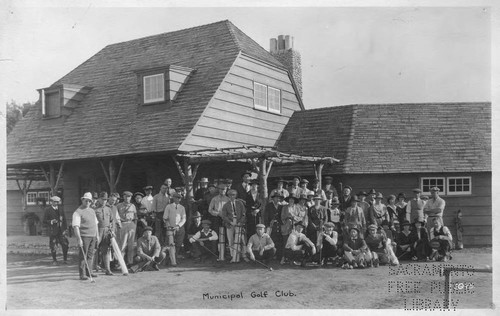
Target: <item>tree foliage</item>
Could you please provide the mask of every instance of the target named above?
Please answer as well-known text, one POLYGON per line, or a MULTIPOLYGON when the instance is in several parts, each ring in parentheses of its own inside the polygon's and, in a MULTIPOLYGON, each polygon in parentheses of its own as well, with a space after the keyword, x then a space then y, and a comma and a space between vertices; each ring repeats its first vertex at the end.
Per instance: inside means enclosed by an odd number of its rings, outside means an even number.
POLYGON ((7 134, 9 134, 13 129, 17 122, 25 116, 31 108, 37 105, 37 102, 34 103, 30 102, 23 103, 22 105, 18 104, 16 101, 12 100, 6 104, 6 118, 7 134))

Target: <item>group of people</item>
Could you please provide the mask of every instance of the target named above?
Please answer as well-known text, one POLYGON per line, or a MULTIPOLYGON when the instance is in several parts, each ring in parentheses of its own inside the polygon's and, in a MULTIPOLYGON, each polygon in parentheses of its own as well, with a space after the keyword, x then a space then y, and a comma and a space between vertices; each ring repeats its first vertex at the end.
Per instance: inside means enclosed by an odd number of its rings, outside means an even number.
MULTIPOLYGON (((102 192, 96 198, 88 192, 81 198, 82 204, 73 214, 72 224, 80 249, 80 277, 85 280, 92 271, 85 270, 85 260, 102 264, 105 274, 112 275, 110 264, 110 238, 116 237, 129 268, 133 271, 145 266, 156 271, 160 263, 170 261, 170 265, 176 265, 181 252, 191 256, 197 262, 202 262, 207 258, 225 260, 229 255, 231 264, 241 261, 261 261, 266 264, 274 258, 282 264, 292 263, 305 266, 307 261, 325 266, 329 261, 344 268, 361 268, 383 264, 399 264, 399 260, 449 260, 452 241, 451 232, 443 224, 444 200, 439 197, 439 187, 431 188, 431 198, 426 201, 422 199, 420 189, 413 189, 414 197, 407 201, 404 193, 388 196, 384 205, 383 195, 373 189, 367 193, 363 191, 354 196, 351 187, 346 186, 336 189, 332 177, 325 177, 323 188, 318 180, 314 180, 310 189, 309 181, 296 176, 289 182, 279 178, 267 201, 259 193, 259 183, 248 170, 241 175, 241 182, 233 188, 232 181, 220 181, 216 184, 209 183, 208 178, 202 178, 192 200, 192 214, 186 214, 187 204, 183 188, 172 188, 172 179, 167 179, 162 185, 158 194, 152 196, 153 186, 143 187, 144 192, 122 192, 123 201, 119 202, 119 194, 102 192), (97 259, 93 260, 94 249, 99 249, 97 259)), ((58 211, 59 197, 51 197, 51 206, 46 211, 45 222, 54 227, 50 239, 50 246, 60 244, 63 248, 64 262, 67 258, 67 241, 64 236, 66 221, 58 211)), ((55 246, 52 257, 56 263, 55 246)))

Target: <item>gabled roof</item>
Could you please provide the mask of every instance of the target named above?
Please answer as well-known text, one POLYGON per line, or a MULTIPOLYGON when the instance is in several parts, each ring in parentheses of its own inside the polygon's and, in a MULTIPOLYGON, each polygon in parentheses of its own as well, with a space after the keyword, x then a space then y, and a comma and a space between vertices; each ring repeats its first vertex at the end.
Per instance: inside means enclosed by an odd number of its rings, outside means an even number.
POLYGON ((284 68, 274 57, 227 20, 215 23, 115 44, 109 45, 52 85, 71 84, 93 87, 70 116, 54 119, 42 120, 41 107, 32 110, 20 121, 9 135, 7 147, 7 165, 16 165, 52 161, 160 152, 176 151, 196 123, 240 52, 279 67, 284 68), (173 65, 195 69, 193 73, 171 106, 151 111, 141 109, 137 104, 137 77, 135 72, 169 65, 173 65))
MULTIPOLYGON (((444 103, 352 105, 306 110, 293 113, 276 146, 278 150, 286 152, 319 156, 335 156, 341 162, 325 169, 326 172, 352 174, 404 173, 427 172, 474 172, 491 171, 491 102, 483 103, 444 103)), ((290 172, 300 172, 304 167, 298 167, 290 172)), ((302 171, 310 174, 310 168, 302 171)))

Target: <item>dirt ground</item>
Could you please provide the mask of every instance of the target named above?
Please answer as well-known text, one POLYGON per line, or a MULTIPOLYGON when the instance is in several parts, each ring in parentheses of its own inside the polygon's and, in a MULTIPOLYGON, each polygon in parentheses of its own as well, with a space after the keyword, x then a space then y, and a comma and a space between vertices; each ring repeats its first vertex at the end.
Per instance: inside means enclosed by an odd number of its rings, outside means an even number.
MULTIPOLYGON (((422 263, 404 262, 400 267, 383 267, 360 270, 345 270, 335 267, 320 268, 311 266, 304 268, 293 266, 280 266, 278 262, 272 262, 273 272, 258 265, 244 263, 234 264, 213 262, 195 265, 190 259, 179 260, 178 267, 162 267, 160 272, 143 272, 138 274, 107 276, 100 272, 95 283, 79 280, 76 256, 71 259, 68 265, 52 266, 50 257, 43 255, 29 255, 7 254, 7 309, 160 309, 253 308, 262 309, 395 309, 438 310, 443 307, 443 292, 444 277, 439 275, 439 267, 443 263, 422 263)), ((452 277, 451 309, 492 308, 492 273, 460 273, 452 277)), ((457 250, 448 265, 481 268, 492 265, 491 248, 457 250)))

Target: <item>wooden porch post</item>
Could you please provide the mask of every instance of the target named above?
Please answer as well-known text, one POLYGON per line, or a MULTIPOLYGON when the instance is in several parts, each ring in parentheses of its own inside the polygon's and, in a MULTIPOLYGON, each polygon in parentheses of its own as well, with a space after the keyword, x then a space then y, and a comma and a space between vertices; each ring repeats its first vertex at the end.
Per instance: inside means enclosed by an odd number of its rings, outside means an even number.
POLYGON ((116 192, 116 188, 119 182, 122 172, 125 160, 126 159, 122 159, 119 170, 118 169, 118 174, 116 174, 116 170, 114 160, 110 159, 108 164, 108 168, 105 167, 105 162, 102 161, 104 160, 99 160, 101 166, 104 174, 108 183, 110 189, 110 193, 112 193, 116 192))
POLYGON ((319 181, 319 188, 322 188, 322 170, 324 166, 324 162, 321 162, 313 164, 316 179, 319 181))
POLYGON ((63 173, 64 162, 62 162, 59 167, 59 170, 56 177, 55 165, 52 163, 49 164, 49 172, 47 172, 43 166, 44 165, 40 165, 40 167, 50 187, 50 195, 54 197, 57 193, 57 188, 59 184, 59 182, 63 173))
POLYGON ((265 157, 261 157, 263 158, 253 159, 250 161, 252 165, 254 171, 258 172, 259 186, 259 192, 263 199, 262 204, 260 209, 263 221, 265 214, 265 207, 268 202, 268 195, 267 180, 271 169, 273 164, 273 160, 269 160, 265 157))
POLYGON ((186 228, 189 228, 191 224, 191 218, 193 207, 194 196, 193 187, 194 180, 196 176, 198 168, 199 168, 199 164, 192 164, 194 165, 189 164, 189 160, 186 158, 183 159, 183 168, 179 161, 173 154, 172 158, 180 174, 184 184, 186 192, 187 210, 187 219, 186 228))

